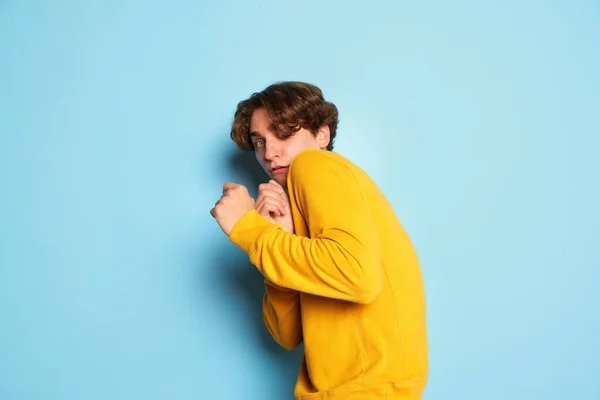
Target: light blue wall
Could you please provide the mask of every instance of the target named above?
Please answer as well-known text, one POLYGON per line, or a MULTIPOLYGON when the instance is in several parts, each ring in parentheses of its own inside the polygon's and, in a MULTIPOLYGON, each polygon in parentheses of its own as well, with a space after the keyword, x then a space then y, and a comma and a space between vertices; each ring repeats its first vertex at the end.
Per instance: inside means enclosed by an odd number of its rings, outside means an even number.
POLYGON ((304 80, 318 84, 341 111, 340 133, 336 149, 369 171, 389 197, 418 249, 426 282, 431 371, 426 400, 600 399, 600 243, 600 126, 600 4, 595 1, 414 2, 278 1, 44 1, 0 1, 0 399, 145 399, 290 399, 301 354, 279 349, 265 332, 260 317, 261 279, 242 252, 229 243, 209 214, 226 179, 254 185, 263 175, 249 176, 239 168, 248 164, 228 139, 228 127, 237 101, 277 80, 304 80))

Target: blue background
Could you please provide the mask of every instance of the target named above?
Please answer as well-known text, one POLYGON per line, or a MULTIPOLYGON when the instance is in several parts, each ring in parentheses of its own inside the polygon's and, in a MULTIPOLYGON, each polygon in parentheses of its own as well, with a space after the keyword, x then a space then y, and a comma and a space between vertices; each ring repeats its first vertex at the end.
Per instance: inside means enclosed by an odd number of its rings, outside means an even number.
POLYGON ((305 80, 319 85, 340 110, 340 126, 336 149, 369 172, 391 200, 419 252, 426 284, 430 349, 430 375, 426 400, 600 399, 600 245, 600 161, 600 4, 595 1, 412 2, 278 1, 14 1, 0 0, 0 399, 291 399, 302 348, 290 353, 278 347, 264 329, 260 316, 262 280, 241 251, 229 243, 209 213, 227 179, 255 186, 267 177, 229 141, 229 125, 237 102, 276 80, 305 80))

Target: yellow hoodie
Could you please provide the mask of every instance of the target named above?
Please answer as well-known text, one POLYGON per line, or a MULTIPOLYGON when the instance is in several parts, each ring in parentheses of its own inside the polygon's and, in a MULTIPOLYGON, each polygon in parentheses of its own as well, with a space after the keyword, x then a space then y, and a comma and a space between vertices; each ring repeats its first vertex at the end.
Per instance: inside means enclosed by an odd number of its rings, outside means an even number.
POLYGON ((410 240, 388 201, 364 171, 337 153, 324 150, 305 150, 295 157, 288 172, 288 189, 296 234, 287 233, 261 216, 254 210, 247 213, 233 228, 229 239, 249 255, 250 260, 265 277, 266 292, 263 301, 263 319, 272 336, 280 345, 290 351, 304 341, 304 355, 294 394, 297 399, 326 400, 421 399, 427 378, 428 366, 424 288, 418 259, 410 240))

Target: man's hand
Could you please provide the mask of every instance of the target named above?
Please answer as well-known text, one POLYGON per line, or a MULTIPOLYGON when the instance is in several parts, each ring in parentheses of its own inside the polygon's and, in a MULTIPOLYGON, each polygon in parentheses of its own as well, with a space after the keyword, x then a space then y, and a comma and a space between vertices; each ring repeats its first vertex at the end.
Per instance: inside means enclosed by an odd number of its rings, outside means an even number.
POLYGON ((224 233, 229 236, 236 223, 248 212, 254 209, 254 200, 250 196, 246 187, 240 184, 230 182, 226 182, 223 187, 223 195, 215 204, 214 208, 210 210, 211 215, 216 219, 224 233))
POLYGON ((272 180, 267 183, 259 185, 259 192, 255 207, 258 213, 273 223, 281 225, 285 232, 294 233, 294 227, 289 198, 282 187, 275 181, 272 180))

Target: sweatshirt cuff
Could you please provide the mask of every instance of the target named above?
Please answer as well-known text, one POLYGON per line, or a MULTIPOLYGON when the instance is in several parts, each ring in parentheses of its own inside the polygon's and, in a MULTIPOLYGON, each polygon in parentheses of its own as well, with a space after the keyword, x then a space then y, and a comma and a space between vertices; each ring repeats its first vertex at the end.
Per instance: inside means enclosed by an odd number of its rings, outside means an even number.
POLYGON ((263 217, 255 210, 251 210, 244 215, 234 226, 229 236, 229 240, 240 248, 250 256, 259 248, 257 243, 261 236, 273 229, 277 229, 277 225, 272 223, 263 217))

